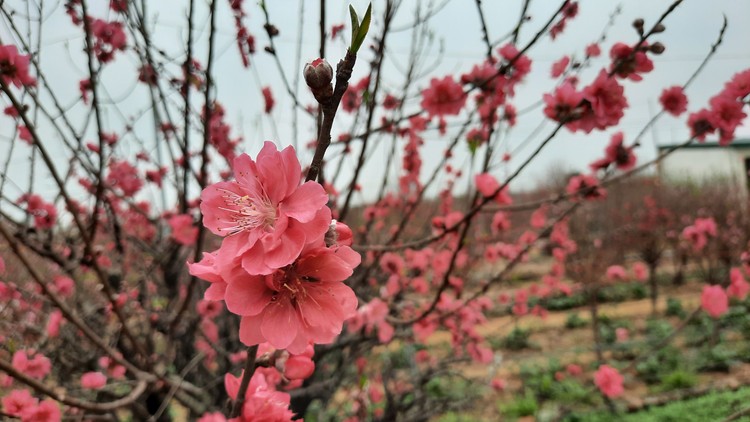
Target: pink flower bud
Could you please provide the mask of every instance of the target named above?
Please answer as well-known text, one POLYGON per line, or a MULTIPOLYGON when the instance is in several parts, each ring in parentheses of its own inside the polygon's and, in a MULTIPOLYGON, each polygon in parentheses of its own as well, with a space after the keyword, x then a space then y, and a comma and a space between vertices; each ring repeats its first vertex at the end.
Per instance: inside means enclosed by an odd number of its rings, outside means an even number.
POLYGON ((315 364, 310 358, 303 355, 299 355, 295 356, 292 356, 288 358, 285 365, 284 376, 290 380, 305 379, 311 376, 315 369, 315 364))
POLYGON ((351 246, 353 242, 353 233, 351 229, 345 224, 340 222, 336 222, 335 228, 337 235, 337 244, 345 246, 351 246))
POLYGON ((304 78, 308 86, 314 91, 324 88, 330 85, 333 79, 333 70, 330 64, 325 59, 319 58, 306 65, 303 72, 304 78))

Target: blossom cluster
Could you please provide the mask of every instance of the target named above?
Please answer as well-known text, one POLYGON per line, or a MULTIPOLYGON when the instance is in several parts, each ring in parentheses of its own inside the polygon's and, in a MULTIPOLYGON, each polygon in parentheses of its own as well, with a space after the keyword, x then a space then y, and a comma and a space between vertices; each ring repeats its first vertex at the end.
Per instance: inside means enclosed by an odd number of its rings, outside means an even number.
POLYGON ((235 180, 216 183, 206 188, 201 195, 204 226, 224 239, 218 250, 205 254, 201 261, 189 265, 191 274, 212 282, 205 295, 206 300, 224 300, 229 311, 241 316, 240 340, 248 346, 266 342, 278 349, 286 349, 292 353, 302 353, 310 343, 329 343, 341 332, 343 321, 355 315, 357 299, 352 290, 343 283, 360 261, 360 256, 338 238, 336 224, 332 224, 331 212, 327 205, 328 197, 322 186, 312 181, 300 184, 301 168, 292 146, 279 152, 273 143, 267 141, 255 161, 244 153, 234 160, 233 169, 235 180))

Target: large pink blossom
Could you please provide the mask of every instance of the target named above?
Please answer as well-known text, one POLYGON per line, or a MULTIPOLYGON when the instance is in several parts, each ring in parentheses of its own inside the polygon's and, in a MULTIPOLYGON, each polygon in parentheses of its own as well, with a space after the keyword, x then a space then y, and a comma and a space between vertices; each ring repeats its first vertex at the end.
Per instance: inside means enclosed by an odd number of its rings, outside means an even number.
POLYGON ((224 297, 228 310, 242 316, 240 327, 240 340, 248 346, 266 342, 278 349, 285 349, 294 354, 302 353, 309 343, 330 343, 341 331, 344 320, 354 316, 357 306, 357 299, 353 291, 343 283, 351 274, 362 258, 348 246, 326 248, 322 240, 318 243, 308 245, 299 258, 292 264, 266 275, 238 274, 228 281, 224 297))
POLYGON ((234 160, 233 169, 236 180, 217 183, 206 188, 201 195, 201 207, 204 225, 215 234, 225 237, 216 257, 222 266, 234 266, 233 261, 238 260, 243 268, 251 274, 270 274, 276 269, 289 265, 297 258, 306 243, 322 237, 328 229, 331 221, 330 210, 325 206, 329 198, 321 185, 312 181, 300 185, 301 167, 292 147, 278 151, 273 143, 267 141, 255 161, 244 153, 234 160))

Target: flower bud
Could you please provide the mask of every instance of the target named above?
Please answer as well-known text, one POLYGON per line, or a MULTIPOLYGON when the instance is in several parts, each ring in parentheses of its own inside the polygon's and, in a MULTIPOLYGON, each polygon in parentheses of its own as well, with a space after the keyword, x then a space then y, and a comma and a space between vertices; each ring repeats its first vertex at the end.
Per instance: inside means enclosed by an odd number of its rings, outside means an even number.
POLYGON ((340 222, 336 222, 335 228, 337 235, 337 244, 345 246, 351 246, 353 242, 353 233, 351 229, 345 224, 340 222))
POLYGON ((664 25, 660 23, 657 23, 652 30, 652 33, 659 33, 663 32, 666 29, 664 25))
POLYGON ((644 20, 641 18, 637 18, 639 19, 634 20, 632 24, 632 25, 637 31, 641 36, 643 34, 644 26, 644 20))
POLYGON ((305 65, 303 73, 305 81, 307 84, 313 91, 325 88, 325 87, 330 85, 333 79, 333 70, 330 64, 325 59, 319 58, 305 65))
POLYGON ((649 46, 649 50, 654 54, 658 55, 662 54, 665 50, 665 46, 661 43, 657 42, 649 46))
POLYGON ((306 379, 312 375, 315 369, 315 363, 308 357, 300 355, 292 356, 286 360, 283 374, 288 380, 306 379))

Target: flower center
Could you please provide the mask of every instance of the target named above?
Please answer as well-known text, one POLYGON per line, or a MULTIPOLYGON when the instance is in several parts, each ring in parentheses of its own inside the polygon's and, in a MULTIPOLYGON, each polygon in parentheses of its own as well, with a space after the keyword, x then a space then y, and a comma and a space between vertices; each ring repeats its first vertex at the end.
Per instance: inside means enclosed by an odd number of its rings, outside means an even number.
POLYGON ((265 229, 273 226, 277 217, 277 209, 265 195, 255 196, 246 195, 241 196, 234 192, 227 190, 223 190, 223 197, 227 207, 223 209, 231 213, 231 221, 234 225, 226 228, 232 235, 246 230, 265 229))

